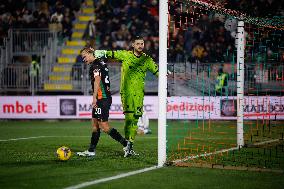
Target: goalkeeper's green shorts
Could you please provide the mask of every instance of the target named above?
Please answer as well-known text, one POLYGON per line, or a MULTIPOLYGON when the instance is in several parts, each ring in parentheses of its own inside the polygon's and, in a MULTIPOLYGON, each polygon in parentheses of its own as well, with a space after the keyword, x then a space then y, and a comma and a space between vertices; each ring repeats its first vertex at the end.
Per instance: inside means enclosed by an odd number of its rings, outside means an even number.
POLYGON ((121 98, 123 109, 123 113, 134 113, 134 116, 141 117, 143 113, 143 106, 144 94, 139 94, 141 95, 135 94, 129 94, 121 93, 121 98))

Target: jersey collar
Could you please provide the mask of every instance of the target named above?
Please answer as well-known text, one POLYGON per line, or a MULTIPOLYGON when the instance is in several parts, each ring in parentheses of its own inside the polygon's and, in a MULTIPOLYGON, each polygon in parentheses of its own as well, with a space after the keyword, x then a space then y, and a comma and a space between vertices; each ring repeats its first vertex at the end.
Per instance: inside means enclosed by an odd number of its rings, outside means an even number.
POLYGON ((134 52, 134 48, 132 51, 135 57, 140 58, 141 57, 143 53, 139 56, 137 56, 134 52))
POLYGON ((103 61, 105 60, 99 59, 95 59, 97 60, 93 61, 93 64, 99 64, 104 65, 107 64, 103 61))

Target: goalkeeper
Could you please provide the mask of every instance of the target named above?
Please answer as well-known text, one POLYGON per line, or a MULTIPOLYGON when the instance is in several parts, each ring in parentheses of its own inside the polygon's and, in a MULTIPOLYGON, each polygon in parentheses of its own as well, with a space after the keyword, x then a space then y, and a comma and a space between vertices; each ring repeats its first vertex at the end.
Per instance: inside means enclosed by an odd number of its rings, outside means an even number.
POLYGON ((146 72, 149 71, 158 77, 158 67, 150 56, 146 55, 143 51, 144 47, 144 41, 142 37, 138 36, 132 40, 133 51, 121 50, 112 51, 100 50, 96 50, 93 55, 97 58, 101 58, 114 59, 122 63, 121 74, 121 80, 120 91, 122 104, 125 117, 125 123, 124 128, 125 134, 125 138, 130 141, 131 151, 130 149, 129 155, 139 155, 134 152, 133 147, 133 142, 134 142, 138 127, 137 124, 139 117, 141 117, 143 113, 144 87, 146 72))

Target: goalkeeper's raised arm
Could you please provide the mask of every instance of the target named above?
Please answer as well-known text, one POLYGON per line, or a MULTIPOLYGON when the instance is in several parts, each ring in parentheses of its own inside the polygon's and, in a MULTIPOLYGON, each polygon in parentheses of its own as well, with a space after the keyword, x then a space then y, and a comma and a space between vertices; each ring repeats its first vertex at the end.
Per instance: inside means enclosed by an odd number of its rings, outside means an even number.
POLYGON ((114 50, 116 51, 108 50, 98 50, 94 51, 94 56, 97 58, 101 58, 114 59, 118 61, 123 61, 124 59, 127 55, 127 50, 114 50))
POLYGON ((124 64, 129 64, 129 63, 134 61, 134 64, 139 63, 140 65, 136 65, 141 67, 141 62, 147 70, 146 71, 151 71, 154 75, 158 76, 158 67, 151 57, 147 55, 143 52, 144 48, 144 41, 142 37, 137 36, 132 40, 132 44, 133 50, 95 50, 93 54, 96 58, 100 58, 113 59, 124 64))

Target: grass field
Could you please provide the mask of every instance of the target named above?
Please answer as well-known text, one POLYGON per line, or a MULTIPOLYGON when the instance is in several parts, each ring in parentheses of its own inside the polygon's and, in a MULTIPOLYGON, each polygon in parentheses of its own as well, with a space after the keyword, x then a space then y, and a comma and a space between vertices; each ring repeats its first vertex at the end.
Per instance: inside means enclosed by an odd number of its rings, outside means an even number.
MULTIPOLYGON (((66 162, 61 162, 57 160, 54 154, 57 148, 63 145, 69 146, 73 152, 85 150, 88 147, 91 129, 89 121, 79 121, 0 121, 0 188, 63 188, 124 173, 153 166, 157 164, 157 120, 150 123, 153 134, 149 135, 138 136, 135 145, 135 150, 141 155, 137 157, 123 158, 122 146, 103 133, 97 148, 97 154, 95 158, 86 158, 78 157, 73 154, 70 160, 66 162)), ((223 170, 202 168, 174 167, 171 166, 154 170, 144 173, 120 179, 86 187, 87 188, 133 188, 137 189, 144 188, 232 188, 283 188, 284 182, 284 173, 255 172, 230 170, 223 170)), ((111 125, 115 127, 123 134, 123 121, 111 121, 111 125)), ((182 125, 176 125, 177 128, 182 125)))
POLYGON ((284 171, 284 143, 283 139, 284 129, 284 121, 270 121, 269 124, 263 124, 256 120, 252 121, 245 121, 244 126, 244 139, 246 146, 243 148, 237 148, 236 142, 237 140, 237 134, 236 121, 208 121, 204 120, 198 121, 177 121, 173 120, 168 122, 167 137, 168 141, 167 145, 168 151, 168 159, 173 162, 177 159, 185 159, 185 157, 191 157, 188 161, 183 161, 182 163, 184 167, 186 162, 191 166, 224 167, 232 169, 255 169, 266 171, 284 171))

